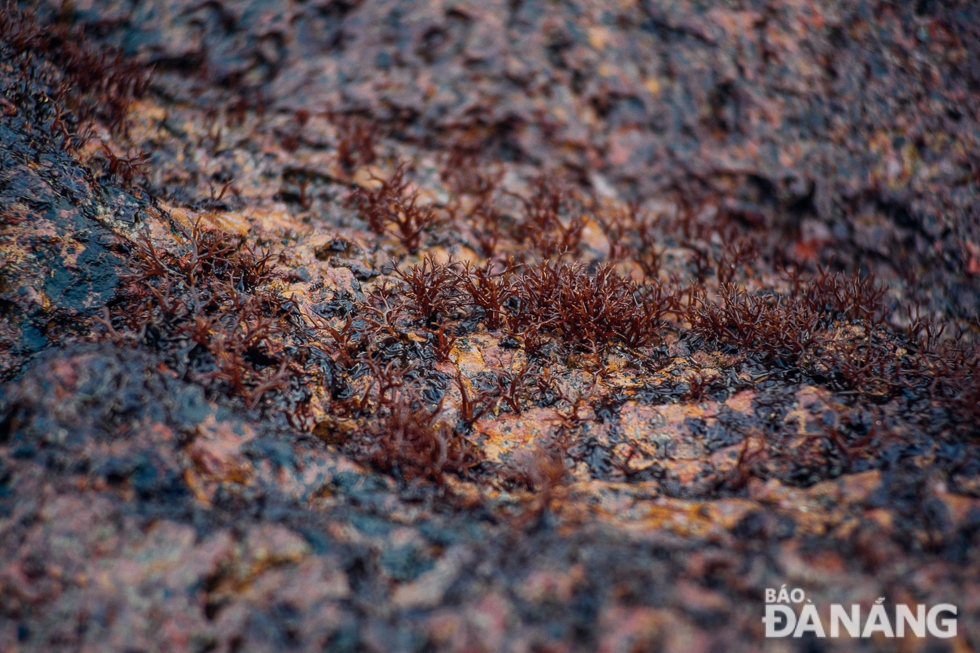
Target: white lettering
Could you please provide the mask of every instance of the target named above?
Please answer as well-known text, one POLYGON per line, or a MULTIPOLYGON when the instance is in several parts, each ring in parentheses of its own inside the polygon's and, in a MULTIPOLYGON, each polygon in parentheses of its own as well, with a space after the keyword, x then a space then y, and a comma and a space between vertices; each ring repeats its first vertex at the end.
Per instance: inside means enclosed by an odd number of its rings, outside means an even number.
POLYGON ((855 638, 860 637, 860 606, 856 604, 852 604, 850 617, 849 618, 842 605, 832 603, 831 608, 830 617, 831 621, 830 628, 831 637, 840 637, 840 626, 843 625, 850 637, 855 638))
MULTIPOLYGON (((904 604, 896 605, 893 615, 886 611, 885 597, 879 597, 871 608, 862 629, 862 605, 852 604, 849 610, 841 604, 830 604, 830 637, 870 638, 876 635, 890 638, 911 636, 925 638, 930 635, 940 638, 955 638, 958 631, 957 606, 948 603, 938 604, 927 611, 928 605, 916 604, 914 613, 911 606, 904 604)), ((823 638, 827 637, 821 616, 813 602, 806 598, 804 591, 798 587, 788 591, 785 584, 778 589, 765 588, 765 615, 762 619, 766 637, 788 637, 802 638, 805 633, 811 633, 816 637, 823 638), (791 603, 804 603, 798 614, 791 603)))
POLYGON ((890 638, 894 637, 893 630, 884 606, 877 604, 872 607, 864 629, 862 633, 862 637, 869 638, 873 632, 882 632, 886 637, 890 638))
POLYGON ((935 606, 928 612, 927 623, 929 632, 934 636, 940 638, 951 638, 957 635, 957 619, 944 619, 941 621, 942 629, 937 624, 937 619, 939 614, 943 612, 948 612, 955 616, 957 615, 957 607, 953 605, 944 603, 935 606))
POLYGON ((790 607, 783 605, 766 605, 766 614, 762 621, 766 627, 766 637, 785 637, 792 633, 796 624, 796 614, 790 607), (783 615, 782 619, 777 618, 777 613, 783 615), (777 628, 781 622, 784 622, 781 627, 777 628))
POLYGON ((803 607, 795 630, 793 636, 798 638, 802 636, 804 632, 812 632, 818 637, 826 637, 820 618, 814 605, 808 604, 803 607))
POLYGON ((926 613, 924 605, 917 605, 917 613, 915 618, 907 605, 901 604, 896 606, 895 622, 896 637, 904 637, 905 633, 905 625, 908 624, 916 637, 923 638, 926 636, 926 613))

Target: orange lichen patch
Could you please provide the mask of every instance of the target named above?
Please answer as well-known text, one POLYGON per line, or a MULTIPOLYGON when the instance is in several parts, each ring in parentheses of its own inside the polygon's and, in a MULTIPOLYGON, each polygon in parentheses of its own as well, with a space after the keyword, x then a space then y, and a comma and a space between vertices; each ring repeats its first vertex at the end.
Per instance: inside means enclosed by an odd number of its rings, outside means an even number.
MULTIPOLYGON (((202 215, 198 212, 186 207, 179 207, 170 205, 164 202, 160 202, 161 209, 177 222, 189 229, 196 223, 202 215)), ((163 222, 151 221, 149 225, 155 244, 156 242, 157 230, 166 230, 166 226, 163 222)))
POLYGON ((980 511, 980 499, 949 493, 939 493, 939 497, 947 507, 952 524, 957 527, 967 523, 971 520, 973 515, 980 511))
POLYGON ((311 552, 310 546, 302 536, 282 526, 275 524, 265 524, 251 527, 246 535, 245 544, 248 559, 252 560, 254 572, 256 567, 263 568, 275 565, 298 562, 306 558, 311 552))
POLYGON ((640 532, 661 529, 666 529, 683 536, 704 537, 709 536, 722 537, 742 519, 749 511, 758 507, 756 502, 743 499, 723 499, 711 502, 700 502, 660 497, 643 506, 645 510, 642 518, 624 523, 618 515, 607 515, 607 519, 611 519, 618 522, 630 532, 640 532))
POLYGON ((254 228, 252 223, 244 215, 227 212, 208 212, 201 215, 204 221, 219 230, 241 236, 247 236, 254 228))
POLYGON ((712 521, 726 529, 730 530, 736 526, 745 516, 749 511, 756 508, 754 503, 745 499, 733 498, 729 498, 707 503, 707 513, 712 521))
POLYGON ((71 238, 62 238, 60 244, 60 254, 63 265, 68 269, 73 271, 78 269, 78 261, 80 256, 86 250, 85 246, 71 238))
POLYGON ((752 499, 773 507, 793 517, 799 531, 820 534, 847 522, 860 514, 865 519, 868 514, 862 507, 863 501, 881 485, 881 474, 877 471, 869 471, 819 483, 807 489, 789 487, 774 479, 764 483, 755 479, 749 483, 749 494, 752 499))
POLYGON ((336 445, 344 443, 357 432, 358 424, 355 419, 339 417, 323 411, 329 411, 330 401, 327 388, 322 386, 317 388, 311 404, 314 419, 317 420, 312 433, 327 445, 336 445))
POLYGON ((659 496, 659 482, 649 481, 628 483, 597 480, 589 480, 573 482, 556 489, 554 507, 559 507, 559 511, 564 519, 577 517, 579 521, 584 521, 584 515, 596 514, 605 518, 612 517, 625 521, 639 519, 645 515, 647 502, 659 496))
POLYGON ((867 500, 870 495, 880 487, 882 479, 881 472, 876 470, 847 475, 839 478, 818 483, 805 491, 814 500, 828 506, 842 506, 859 504, 867 500))
POLYGON ((673 460, 667 460, 663 461, 663 466, 671 476, 684 485, 692 485, 696 484, 700 485, 706 482, 712 482, 717 478, 714 466, 709 462, 701 459, 673 460))
POLYGON ((721 370, 711 367, 703 367, 695 369, 693 367, 683 371, 679 378, 682 382, 687 383, 693 387, 709 383, 716 380, 721 377, 721 370))
MULTIPOLYGON (((692 525, 692 519, 700 524, 699 531, 704 529, 705 523, 704 516, 698 514, 697 509, 698 504, 684 501, 682 505, 677 505, 670 500, 666 504, 659 501, 640 507, 638 511, 640 515, 625 525, 628 530, 644 531, 665 529, 686 534, 693 534, 692 525)), ((619 513, 604 515, 607 519, 617 522, 621 522, 623 516, 619 513)))
POLYGON ((822 433, 827 426, 822 421, 823 412, 830 409, 834 406, 833 395, 829 391, 812 386, 805 386, 797 392, 795 404, 787 411, 783 421, 789 429, 800 435, 812 435, 822 433))
POLYGON ((710 457, 711 464, 716 472, 721 475, 729 475, 737 470, 740 454, 742 449, 742 445, 734 445, 716 450, 710 457))
POLYGON ((701 351, 697 351, 691 354, 690 359, 692 361, 702 368, 713 368, 718 367, 724 362, 728 362, 729 357, 719 352, 701 351))
POLYGON ((293 597, 297 605, 320 598, 345 598, 350 590, 346 575, 331 558, 310 558, 311 548, 304 538, 279 524, 264 524, 250 527, 242 543, 220 549, 224 556, 222 571, 212 592, 214 596, 220 597, 227 594, 243 592, 243 596, 253 600, 264 598, 275 587, 282 584, 283 578, 276 570, 281 571, 299 565, 303 572, 300 576, 308 581, 294 588, 293 597))
POLYGON ((356 281, 352 272, 348 268, 335 267, 315 262, 318 272, 316 280, 297 282, 282 285, 279 289, 283 296, 295 301, 300 310, 312 324, 322 323, 323 319, 316 313, 311 304, 315 303, 311 294, 311 288, 315 283, 321 288, 334 294, 343 293, 352 294, 356 292, 355 287, 356 281))
POLYGON ((161 203, 161 208, 186 229, 191 229, 197 224, 238 236, 262 236, 275 237, 283 233, 304 233, 310 231, 310 227, 284 209, 271 207, 253 208, 245 212, 233 211, 197 211, 187 207, 178 207, 161 203))
POLYGON ((363 249, 364 245, 346 236, 341 238, 335 233, 321 231, 311 233, 300 242, 295 249, 296 253, 301 255, 304 260, 317 259, 321 261, 327 261, 334 255, 350 249, 363 249), (330 246, 336 243, 341 251, 332 251, 330 246))
POLYGON ((510 373, 520 373, 528 363, 526 355, 524 351, 519 349, 518 350, 501 347, 499 341, 496 341, 483 349, 482 357, 488 369, 498 370, 510 373))
POLYGON ((549 507, 558 520, 562 529, 569 533, 585 524, 598 522, 617 527, 635 525, 645 519, 648 512, 650 502, 659 495, 659 483, 652 481, 627 483, 596 480, 574 481, 553 489, 549 507))
POLYGON ((591 216, 583 214, 580 218, 584 224, 581 235, 581 245, 586 251, 586 258, 593 257, 599 260, 609 249, 609 240, 605 235, 601 224, 591 216))
POLYGON ((563 417, 553 408, 533 408, 520 415, 504 414, 495 419, 478 421, 474 426, 479 438, 478 441, 487 461, 500 463, 508 459, 518 450, 531 450, 536 442, 549 439, 556 427, 563 423, 563 417))
POLYGON ((285 233, 298 234, 305 234, 314 231, 308 225, 288 211, 282 208, 265 208, 261 210, 253 210, 243 213, 228 214, 241 223, 247 224, 253 229, 257 228, 267 234, 274 236, 285 233))
POLYGON ((752 390, 742 390, 733 395, 726 400, 725 405, 730 409, 736 412, 749 416, 753 413, 752 403, 756 393, 752 390))
MULTIPOLYGON (((150 240, 158 250, 174 250, 178 248, 181 241, 171 232, 171 225, 164 219, 153 219, 145 222, 144 227, 148 233, 150 240)), ((190 229, 198 218, 199 214, 191 209, 173 206, 160 201, 160 209, 183 227, 190 229)))
POLYGON ((126 118, 130 136, 134 141, 147 140, 154 138, 160 139, 165 137, 167 133, 162 124, 168 117, 168 110, 150 98, 139 98, 132 100, 128 108, 126 118))
POLYGON ((189 468, 184 470, 183 475, 183 479, 190 491, 198 501, 206 506, 210 506, 214 495, 215 486, 206 484, 201 475, 195 469, 189 468))
POLYGON ((340 567, 335 559, 315 557, 298 561, 295 568, 291 565, 278 569, 264 570, 258 569, 254 574, 258 576, 237 594, 243 599, 261 604, 267 602, 271 596, 279 596, 282 587, 289 587, 288 591, 281 593, 281 600, 298 609, 308 609, 321 601, 345 599, 350 596, 351 590, 347 575, 340 567))
POLYGON ((604 378, 601 384, 607 388, 615 388, 628 394, 634 389, 642 386, 647 378, 641 371, 637 369, 627 357, 620 355, 613 354, 608 356, 604 362, 604 378))
MULTIPOLYGON (((625 466, 629 473, 637 473, 654 466, 658 459, 662 459, 662 449, 654 443, 636 440, 628 444, 620 443, 613 448, 614 455, 625 461, 625 466)), ((602 438, 604 432, 597 437, 602 438)))
POLYGON ((945 505, 948 512, 949 520, 954 527, 961 528, 965 524, 970 523, 970 519, 975 519, 974 515, 980 513, 980 498, 950 493, 944 481, 937 481, 932 484, 932 493, 945 505))
POLYGON ((356 292, 356 282, 353 273, 348 268, 332 267, 321 268, 322 280, 324 286, 335 290, 335 292, 345 292, 352 293, 356 292))
POLYGON ((618 377, 623 378, 623 371, 630 369, 630 360, 626 357, 617 353, 613 353, 605 358, 604 370, 606 373, 606 382, 612 385, 620 385, 614 381, 618 377))
POLYGON ((24 206, 22 214, 20 210, 8 210, 3 217, 5 221, 16 224, 17 229, 13 237, 7 236, 0 240, 0 250, 9 264, 23 263, 34 258, 36 254, 32 246, 33 242, 59 243, 63 238, 54 223, 32 213, 28 207, 24 206))
POLYGON ((186 448, 186 452, 194 464, 194 471, 200 476, 200 480, 211 482, 231 482, 244 484, 249 482, 253 471, 253 466, 243 453, 243 446, 256 437, 251 425, 243 422, 226 420, 217 421, 213 413, 205 418, 199 426, 197 435, 191 444, 186 448))
POLYGON ((893 513, 888 510, 883 508, 866 510, 861 516, 861 520, 867 522, 875 524, 885 532, 893 532, 894 528, 895 517, 893 513))
POLYGON ((499 491, 482 483, 467 481, 451 475, 446 475, 445 480, 446 487, 456 498, 460 506, 471 509, 475 509, 484 505, 487 498, 499 496, 499 491))
POLYGON ((392 174, 389 170, 373 164, 364 166, 358 168, 353 177, 352 183, 360 187, 368 189, 377 189, 381 187, 384 179, 387 179, 392 174))
POLYGON ((497 344, 500 339, 486 334, 474 334, 458 340, 451 351, 451 358, 465 378, 487 369, 487 364, 484 358, 484 352, 497 344))

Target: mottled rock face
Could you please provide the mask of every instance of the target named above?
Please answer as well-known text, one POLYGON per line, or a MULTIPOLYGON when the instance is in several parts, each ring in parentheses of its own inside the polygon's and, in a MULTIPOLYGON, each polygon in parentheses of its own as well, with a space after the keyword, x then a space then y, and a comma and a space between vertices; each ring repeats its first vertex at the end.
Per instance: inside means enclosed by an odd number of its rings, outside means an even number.
POLYGON ((789 258, 820 261, 833 252, 847 266, 873 265, 880 255, 942 290, 935 307, 967 319, 978 311, 974 279, 978 261, 975 94, 978 10, 967 2, 890 5, 824 2, 765 2, 709 7, 693 2, 566 3, 560 11, 533 3, 370 2, 356 3, 257 3, 187 7, 171 2, 149 2, 131 16, 114 3, 94 3, 80 18, 124 16, 112 39, 166 70, 199 69, 205 81, 190 84, 184 75, 161 74, 160 80, 175 97, 213 99, 214 83, 241 88, 251 100, 259 92, 267 109, 318 114, 326 109, 362 112, 408 137, 426 142, 462 140, 490 155, 544 166, 569 165, 591 177, 594 192, 645 198, 667 193, 695 204, 709 202, 748 221, 767 224, 789 258), (956 289, 941 281, 950 275, 961 279, 956 289))
MULTIPOLYGON (((956 604, 960 628, 952 648, 967 650, 980 635, 978 536, 980 520, 978 297, 976 11, 969 3, 763 3, 718 8, 689 4, 367 2, 88 4, 29 19, 12 11, 0 18, 0 556, 0 649, 148 651, 497 651, 755 650, 768 645, 762 620, 768 589, 801 589, 823 615, 831 605, 956 604)), ((844 639, 834 645, 861 651, 867 641, 844 639)))

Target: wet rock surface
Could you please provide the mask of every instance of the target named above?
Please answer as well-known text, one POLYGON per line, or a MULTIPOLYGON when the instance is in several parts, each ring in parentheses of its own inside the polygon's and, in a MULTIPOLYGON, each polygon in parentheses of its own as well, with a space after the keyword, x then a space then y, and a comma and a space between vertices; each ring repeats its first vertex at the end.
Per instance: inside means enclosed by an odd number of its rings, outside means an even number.
POLYGON ((0 120, 0 650, 389 651, 891 650, 897 639, 764 639, 766 589, 801 588, 826 620, 830 604, 956 604, 957 637, 901 640, 908 651, 980 648, 980 431, 980 355, 977 350, 977 11, 968 3, 786 3, 486 4, 369 1, 360 3, 89 3, 4 17, 0 70, 5 92, 0 120))
POLYGON ((207 4, 191 8, 161 0, 129 14, 120 3, 94 3, 79 19, 112 18, 114 42, 166 70, 197 68, 202 77, 195 87, 182 75, 161 75, 166 92, 182 100, 213 104, 212 84, 228 85, 271 110, 360 112, 381 122, 401 137, 432 144, 464 139, 487 154, 544 166, 569 165, 599 193, 610 190, 628 198, 670 193, 694 205, 710 200, 749 221, 763 221, 782 242, 786 256, 817 260, 831 252, 851 266, 884 266, 919 279, 918 288, 940 287, 935 307, 967 320, 977 312, 976 278, 980 243, 976 188, 978 136, 975 58, 978 10, 968 2, 917 3, 755 2, 713 5, 694 2, 570 3, 555 11, 535 3, 391 2, 207 4))

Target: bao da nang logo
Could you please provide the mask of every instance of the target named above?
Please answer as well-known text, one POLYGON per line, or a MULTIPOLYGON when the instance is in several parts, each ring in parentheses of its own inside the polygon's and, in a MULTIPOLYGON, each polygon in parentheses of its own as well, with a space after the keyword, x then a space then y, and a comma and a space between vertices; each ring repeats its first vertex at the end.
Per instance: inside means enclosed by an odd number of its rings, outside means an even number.
POLYGON ((878 634, 887 638, 899 638, 907 636, 926 637, 927 633, 938 638, 951 638, 957 636, 957 606, 945 603, 929 607, 922 604, 911 606, 903 604, 886 607, 884 598, 880 598, 866 611, 858 604, 846 605, 830 604, 829 615, 821 615, 802 589, 796 588, 788 591, 784 585, 778 590, 770 588, 765 589, 765 615, 762 620, 767 638, 784 637, 801 637, 808 632, 819 638, 838 637, 868 638, 878 634))

